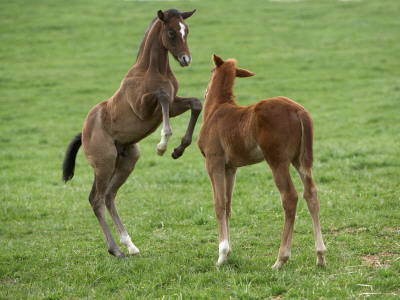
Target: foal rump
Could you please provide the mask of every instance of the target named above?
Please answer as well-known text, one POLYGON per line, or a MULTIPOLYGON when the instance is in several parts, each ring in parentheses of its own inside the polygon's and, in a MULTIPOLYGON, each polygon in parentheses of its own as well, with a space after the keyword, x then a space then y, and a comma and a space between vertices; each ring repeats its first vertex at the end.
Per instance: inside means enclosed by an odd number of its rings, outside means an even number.
POLYGON ((278 152, 276 156, 282 159, 281 152, 288 153, 290 160, 305 177, 310 177, 312 172, 313 158, 313 123, 310 114, 301 105, 286 97, 275 97, 269 99, 263 100, 255 104, 256 123, 259 141, 263 141, 262 148, 264 147, 269 155, 278 152))

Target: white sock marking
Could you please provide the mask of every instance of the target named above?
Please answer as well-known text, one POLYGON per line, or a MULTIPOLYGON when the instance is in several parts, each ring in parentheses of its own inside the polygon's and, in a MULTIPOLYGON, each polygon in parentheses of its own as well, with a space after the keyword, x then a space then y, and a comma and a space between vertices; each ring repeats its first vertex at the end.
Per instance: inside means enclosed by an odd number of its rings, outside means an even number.
POLYGON ((172 131, 169 131, 171 132, 167 134, 164 130, 164 128, 162 128, 161 133, 161 140, 159 144, 158 144, 156 148, 157 150, 157 154, 161 156, 163 155, 167 148, 168 142, 169 139, 172 134, 172 131))
POLYGON ((158 148, 164 150, 166 150, 168 141, 171 135, 172 134, 166 134, 163 128, 161 131, 161 140, 159 144, 158 143, 158 148))
POLYGON ((124 235, 126 236, 121 236, 120 240, 123 245, 128 249, 130 255, 134 255, 139 253, 139 251, 137 247, 133 244, 129 236, 130 235, 124 235))
POLYGON ((229 251, 229 244, 227 240, 223 240, 219 245, 219 253, 218 266, 221 266, 227 259, 227 258, 229 251))
POLYGON ((179 21, 180 28, 180 32, 182 36, 183 42, 185 42, 185 28, 186 28, 184 24, 180 22, 179 21))

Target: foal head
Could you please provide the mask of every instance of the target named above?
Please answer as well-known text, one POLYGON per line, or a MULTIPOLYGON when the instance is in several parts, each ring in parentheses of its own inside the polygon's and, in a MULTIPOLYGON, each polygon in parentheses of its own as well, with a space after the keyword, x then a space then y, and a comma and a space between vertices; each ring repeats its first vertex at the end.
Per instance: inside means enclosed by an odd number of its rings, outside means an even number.
POLYGON ((236 67, 236 60, 234 59, 229 59, 225 61, 220 57, 214 54, 213 57, 214 66, 213 73, 216 71, 234 75, 234 77, 249 77, 255 75, 255 74, 245 69, 241 69, 236 67))
POLYGON ((193 15, 196 10, 180 13, 178 10, 172 9, 164 11, 158 10, 158 19, 162 21, 162 30, 161 28, 160 36, 163 46, 171 52, 175 59, 179 62, 182 67, 187 66, 191 63, 191 58, 187 43, 187 38, 189 31, 187 26, 184 21, 186 19, 193 15))
POLYGON ((232 89, 235 77, 249 77, 255 75, 255 74, 245 69, 237 68, 235 59, 229 59, 225 61, 220 57, 214 54, 213 56, 214 68, 212 69, 212 73, 209 84, 206 90, 205 95, 206 99, 209 91, 214 87, 220 90, 225 90, 224 92, 228 93, 232 93, 232 89))

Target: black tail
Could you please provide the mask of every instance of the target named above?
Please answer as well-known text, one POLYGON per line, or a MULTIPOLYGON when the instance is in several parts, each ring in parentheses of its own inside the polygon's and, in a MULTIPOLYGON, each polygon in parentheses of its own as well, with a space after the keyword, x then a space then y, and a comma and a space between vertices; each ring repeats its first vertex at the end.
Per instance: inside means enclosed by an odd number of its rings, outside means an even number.
POLYGON ((79 149, 82 144, 82 133, 79 133, 71 142, 68 147, 66 153, 63 164, 63 174, 62 179, 65 183, 66 182, 72 179, 74 175, 75 162, 77 153, 79 149))

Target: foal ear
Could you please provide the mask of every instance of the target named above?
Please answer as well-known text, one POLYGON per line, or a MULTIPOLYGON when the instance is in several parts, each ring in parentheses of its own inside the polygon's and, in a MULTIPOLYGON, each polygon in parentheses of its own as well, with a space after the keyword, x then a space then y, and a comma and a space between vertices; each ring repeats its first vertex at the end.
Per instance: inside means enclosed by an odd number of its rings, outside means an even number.
POLYGON ((158 18, 162 21, 163 21, 167 18, 166 17, 162 10, 159 10, 157 14, 158 14, 158 18))
POLYGON ((253 76, 256 74, 245 69, 236 68, 236 77, 248 77, 253 76))
POLYGON ((213 56, 213 60, 214 64, 216 67, 220 67, 224 62, 222 58, 214 54, 213 56))
POLYGON ((185 19, 186 19, 192 16, 196 11, 196 9, 192 10, 194 11, 185 12, 181 13, 182 18, 185 19))

